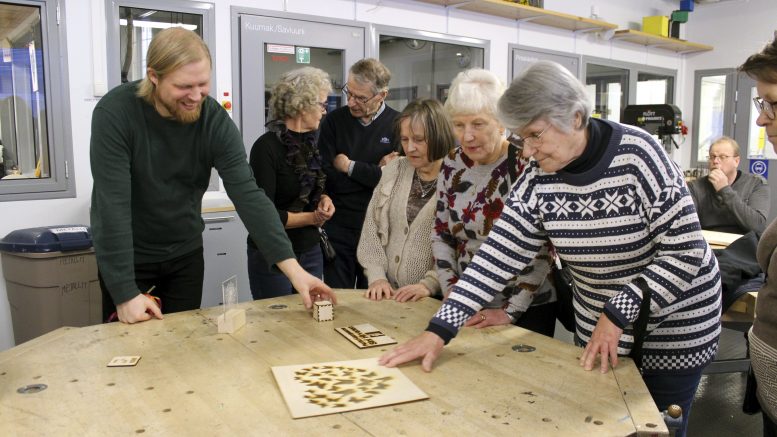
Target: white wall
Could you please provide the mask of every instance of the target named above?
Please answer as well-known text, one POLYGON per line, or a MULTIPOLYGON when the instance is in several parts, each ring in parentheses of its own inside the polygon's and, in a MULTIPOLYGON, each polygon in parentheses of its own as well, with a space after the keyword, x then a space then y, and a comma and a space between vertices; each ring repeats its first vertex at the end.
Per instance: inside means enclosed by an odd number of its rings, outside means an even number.
MULTIPOLYGON (((687 115, 692 105, 692 69, 739 65, 746 55, 758 49, 770 36, 774 14, 764 13, 762 9, 774 10, 773 0, 744 0, 709 6, 698 6, 687 26, 689 39, 716 46, 716 50, 708 55, 691 55, 685 58, 672 53, 621 42, 606 41, 595 34, 575 34, 568 31, 477 14, 406 0, 219 0, 215 5, 216 39, 215 50, 217 81, 211 92, 220 94, 232 88, 231 28, 230 6, 237 6, 364 22, 466 36, 490 40, 490 69, 506 80, 508 72, 508 44, 515 43, 528 46, 677 69, 681 86, 677 103, 687 115), (747 18, 732 18, 744 13, 747 18)), ((4 213, 0 215, 0 236, 19 228, 60 224, 88 223, 88 209, 92 181, 89 165, 89 138, 91 113, 97 100, 93 95, 92 40, 105 40, 105 35, 92 34, 92 3, 81 0, 65 0, 65 24, 67 31, 67 52, 74 161, 73 166, 77 195, 76 199, 8 202, 1 203, 4 213)), ((677 8, 678 1, 660 0, 545 0, 545 8, 587 17, 596 5, 603 20, 618 24, 620 28, 634 28, 644 15, 667 15, 677 8)), ((9 308, 4 281, 0 281, 0 351, 14 345, 9 308)))

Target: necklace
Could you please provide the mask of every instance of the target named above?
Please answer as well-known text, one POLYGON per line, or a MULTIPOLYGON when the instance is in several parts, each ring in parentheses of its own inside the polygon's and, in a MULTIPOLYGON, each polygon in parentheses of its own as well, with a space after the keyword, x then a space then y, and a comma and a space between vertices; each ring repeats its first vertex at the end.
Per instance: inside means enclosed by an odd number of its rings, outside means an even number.
POLYGON ((417 172, 414 172, 414 179, 417 183, 419 193, 420 191, 421 198, 426 198, 433 190, 436 186, 437 182, 436 179, 434 180, 423 182, 417 172))

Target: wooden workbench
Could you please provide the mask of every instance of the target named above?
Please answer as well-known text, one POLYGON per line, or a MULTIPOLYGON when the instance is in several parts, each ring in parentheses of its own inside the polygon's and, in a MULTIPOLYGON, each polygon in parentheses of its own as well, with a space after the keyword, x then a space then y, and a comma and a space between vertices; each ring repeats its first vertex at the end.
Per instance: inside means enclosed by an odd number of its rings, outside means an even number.
POLYGON ((586 372, 578 366, 579 348, 512 326, 478 330, 467 328, 444 350, 432 373, 424 373, 417 361, 402 367, 403 372, 431 397, 427 400, 366 410, 295 420, 291 418, 271 373, 270 366, 358 359, 378 356, 388 348, 359 350, 333 330, 337 327, 369 322, 402 343, 422 331, 440 302, 429 298, 417 303, 375 302, 364 299, 359 292, 339 291, 334 322, 315 322, 297 295, 241 304, 247 311, 247 325, 232 335, 218 334, 215 319, 222 309, 216 308, 166 315, 165 319, 130 325, 115 323, 79 328, 63 328, 0 353, 0 426, 3 435, 303 435, 629 435, 667 435, 667 429, 632 361, 625 358, 613 373, 586 372), (122 355, 142 355, 136 367, 105 367, 112 357, 122 355), (18 394, 17 389, 33 384, 46 384, 48 388, 37 393, 18 394), (511 348, 518 343, 535 347, 535 352, 516 352, 511 348))

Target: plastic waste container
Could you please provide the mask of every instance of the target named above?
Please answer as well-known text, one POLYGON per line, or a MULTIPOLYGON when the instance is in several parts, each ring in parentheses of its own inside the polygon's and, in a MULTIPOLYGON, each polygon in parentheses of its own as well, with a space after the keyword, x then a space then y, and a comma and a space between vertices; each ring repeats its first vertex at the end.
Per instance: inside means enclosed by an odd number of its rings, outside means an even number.
POLYGON ((63 225, 15 230, 0 240, 0 254, 12 319, 15 343, 19 344, 63 326, 84 326, 101 323, 102 300, 90 230, 86 225, 63 225))

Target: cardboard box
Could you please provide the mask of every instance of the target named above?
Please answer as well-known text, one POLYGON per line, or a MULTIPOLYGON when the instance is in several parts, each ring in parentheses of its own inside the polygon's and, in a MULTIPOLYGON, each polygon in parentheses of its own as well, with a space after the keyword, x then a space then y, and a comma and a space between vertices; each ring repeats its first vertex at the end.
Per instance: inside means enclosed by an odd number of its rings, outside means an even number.
POLYGON ((669 18, 666 16, 647 16, 643 18, 642 31, 648 33, 666 37, 668 36, 669 28, 669 18))

